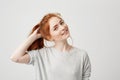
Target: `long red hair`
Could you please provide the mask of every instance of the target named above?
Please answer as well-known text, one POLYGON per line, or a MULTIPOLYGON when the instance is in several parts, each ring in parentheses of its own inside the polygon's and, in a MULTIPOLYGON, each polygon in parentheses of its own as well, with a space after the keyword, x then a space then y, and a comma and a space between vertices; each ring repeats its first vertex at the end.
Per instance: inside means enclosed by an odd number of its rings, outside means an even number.
POLYGON ((61 18, 59 13, 50 13, 46 15, 45 15, 39 23, 33 27, 32 31, 30 32, 29 37, 39 26, 40 28, 40 30, 38 30, 38 34, 39 32, 42 36, 42 37, 36 40, 31 44, 27 50, 28 51, 33 50, 40 49, 44 47, 44 39, 49 40, 50 40, 51 36, 49 30, 49 19, 52 17, 56 17, 61 18))

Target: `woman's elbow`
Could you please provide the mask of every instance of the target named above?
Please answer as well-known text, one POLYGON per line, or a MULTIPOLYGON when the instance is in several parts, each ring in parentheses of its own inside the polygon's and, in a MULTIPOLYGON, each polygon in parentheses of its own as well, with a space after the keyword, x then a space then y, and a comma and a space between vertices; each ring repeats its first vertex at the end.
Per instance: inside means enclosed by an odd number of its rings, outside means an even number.
POLYGON ((12 56, 11 55, 10 60, 17 63, 19 60, 19 59, 12 56))

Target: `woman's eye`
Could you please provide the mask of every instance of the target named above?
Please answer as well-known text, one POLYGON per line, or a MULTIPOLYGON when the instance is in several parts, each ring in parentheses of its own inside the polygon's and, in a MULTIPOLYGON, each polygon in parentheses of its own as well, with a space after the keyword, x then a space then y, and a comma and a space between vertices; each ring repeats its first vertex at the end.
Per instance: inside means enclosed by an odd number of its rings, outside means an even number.
POLYGON ((63 25, 64 23, 64 21, 61 21, 60 24, 63 25))
POLYGON ((58 29, 58 27, 56 27, 55 26, 54 31, 58 29))

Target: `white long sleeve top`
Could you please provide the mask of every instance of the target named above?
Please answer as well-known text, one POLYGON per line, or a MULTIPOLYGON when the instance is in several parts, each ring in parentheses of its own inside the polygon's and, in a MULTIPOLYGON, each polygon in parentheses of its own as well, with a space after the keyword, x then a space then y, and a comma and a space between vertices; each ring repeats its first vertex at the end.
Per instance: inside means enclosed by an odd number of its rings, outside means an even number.
POLYGON ((28 53, 30 56, 30 60, 28 64, 30 65, 30 64, 34 66, 35 72, 35 80, 89 80, 89 78, 91 74, 91 65, 89 57, 86 51, 82 49, 79 49, 75 47, 68 52, 61 52, 55 48, 53 47, 44 47, 44 48, 36 50, 28 51, 28 53))

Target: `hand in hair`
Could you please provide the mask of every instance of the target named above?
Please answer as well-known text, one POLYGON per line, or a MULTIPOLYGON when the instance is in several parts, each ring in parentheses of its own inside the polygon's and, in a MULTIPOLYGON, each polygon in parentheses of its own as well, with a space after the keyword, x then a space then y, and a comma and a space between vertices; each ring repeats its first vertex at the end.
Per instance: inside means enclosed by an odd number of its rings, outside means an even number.
POLYGON ((37 32, 39 31, 38 30, 41 28, 39 27, 29 36, 31 36, 36 39, 41 38, 41 34, 37 32))

